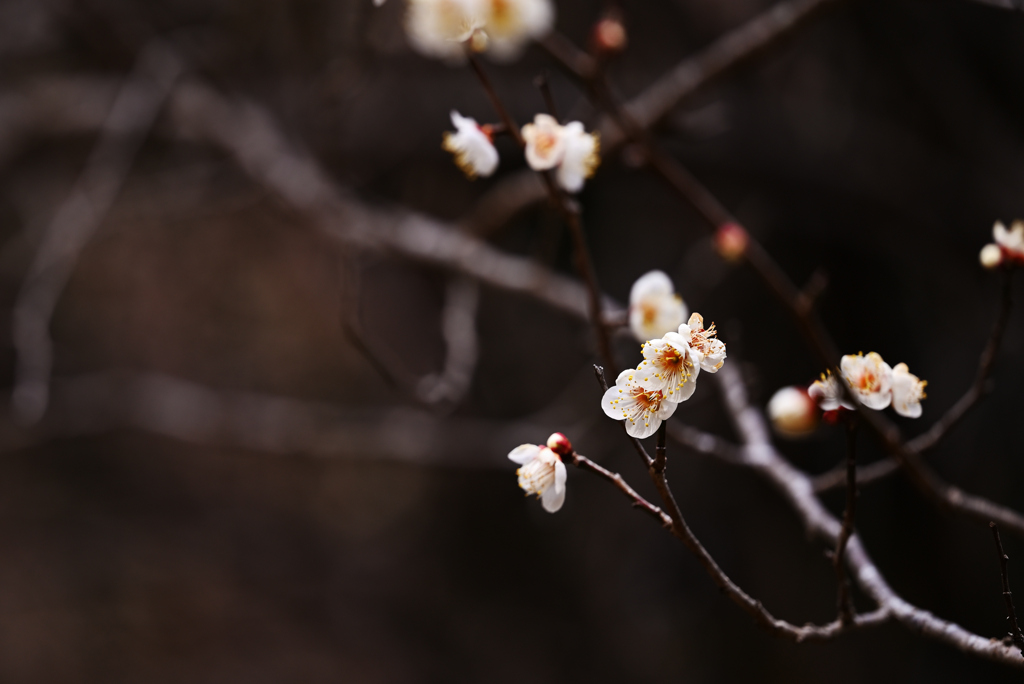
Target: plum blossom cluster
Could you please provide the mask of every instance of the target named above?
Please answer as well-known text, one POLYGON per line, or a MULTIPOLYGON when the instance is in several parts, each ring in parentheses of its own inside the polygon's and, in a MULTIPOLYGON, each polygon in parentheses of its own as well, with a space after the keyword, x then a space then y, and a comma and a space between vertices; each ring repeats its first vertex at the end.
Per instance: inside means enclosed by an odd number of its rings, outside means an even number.
POLYGON ((693 395, 697 377, 700 371, 715 373, 723 366, 726 356, 725 344, 718 338, 714 323, 705 329, 703 316, 693 312, 688 322, 680 325, 677 331, 665 332, 661 337, 646 341, 641 347, 644 359, 637 368, 624 370, 616 379, 615 386, 609 388, 602 397, 602 409, 611 418, 624 421, 627 434, 639 439, 649 437, 674 413, 678 405, 693 395))
POLYGON ((979 257, 982 266, 988 269, 993 269, 1003 265, 1024 265, 1024 221, 1017 220, 1012 223, 1008 230, 1002 222, 998 221, 994 224, 993 231, 994 242, 986 245, 981 251, 979 257))
POLYGON ((552 513, 558 511, 564 503, 566 490, 567 470, 562 458, 573 455, 573 446, 561 432, 550 435, 545 445, 524 444, 517 447, 508 454, 509 459, 521 466, 517 471, 518 483, 527 495, 533 494, 540 498, 544 509, 552 513))
POLYGON ((408 0, 405 23, 406 33, 412 47, 425 56, 456 63, 465 58, 465 45, 477 52, 485 52, 500 61, 509 61, 519 56, 529 41, 544 36, 552 27, 554 20, 554 9, 550 0, 408 0))
MULTIPOLYGON (((521 133, 525 146, 525 157, 532 169, 539 171, 553 170, 558 185, 567 191, 575 193, 582 189, 585 180, 592 176, 600 162, 598 134, 586 132, 582 123, 577 121, 562 125, 551 115, 537 114, 533 123, 523 125, 521 133)), ((490 176, 498 166, 499 154, 493 143, 495 126, 477 124, 476 120, 451 111, 451 120, 457 131, 445 132, 442 147, 453 154, 457 165, 470 178, 490 176)))
MULTIPOLYGON (((916 418, 922 415, 921 401, 926 397, 924 389, 927 383, 911 373, 904 362, 891 368, 878 353, 843 355, 840 365, 842 380, 849 392, 866 408, 882 410, 890 406, 901 416, 916 418)), ((826 418, 838 416, 838 411, 854 409, 853 404, 847 399, 839 380, 829 370, 807 388, 788 387, 778 390, 768 403, 767 411, 774 428, 780 434, 787 437, 801 437, 813 432, 823 411, 826 418)))

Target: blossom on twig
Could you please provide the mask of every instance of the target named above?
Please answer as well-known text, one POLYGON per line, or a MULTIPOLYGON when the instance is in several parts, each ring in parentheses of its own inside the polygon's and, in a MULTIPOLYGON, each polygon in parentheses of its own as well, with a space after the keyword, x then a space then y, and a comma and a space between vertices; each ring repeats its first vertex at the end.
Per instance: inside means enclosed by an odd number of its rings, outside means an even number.
POLYGON ((642 439, 654 434, 660 427, 663 420, 669 418, 678 406, 677 402, 668 400, 653 373, 645 373, 638 369, 626 369, 617 377, 615 386, 609 388, 602 397, 602 408, 609 417, 616 420, 624 420, 627 433, 635 438, 642 439))
POLYGON ((508 458, 521 466, 517 471, 519 486, 528 494, 535 494, 541 499, 542 505, 546 511, 554 513, 562 507, 565 497, 567 470, 559 455, 552 448, 540 445, 524 444, 514 449, 508 454, 508 458))
POLYGON ((869 409, 880 410, 889 406, 892 400, 892 369, 882 358, 878 353, 871 352, 865 356, 864 354, 842 356, 840 366, 844 380, 856 396, 859 402, 869 409))
POLYGON ((677 403, 689 399, 694 392, 696 377, 700 370, 700 358, 690 347, 686 338, 678 333, 668 332, 661 338, 649 340, 642 345, 643 360, 636 370, 645 386, 662 390, 666 401, 677 403))
POLYGON ((571 122, 563 126, 550 114, 537 114, 532 123, 525 124, 520 132, 526 145, 525 154, 528 163, 533 170, 544 171, 557 168, 556 179, 561 187, 570 192, 578 192, 582 187, 586 179, 593 175, 599 163, 599 141, 596 133, 586 133, 582 122, 571 122))
POLYGON ((786 437, 795 438, 803 437, 813 432, 818 424, 819 412, 817 404, 806 389, 798 387, 783 387, 774 394, 767 405, 767 413, 776 432, 786 437))
POLYGON ((452 122, 456 129, 455 133, 445 132, 442 145, 443 149, 453 154, 456 163, 469 179, 473 179, 478 176, 485 177, 490 176, 498 166, 499 156, 493 143, 489 126, 481 127, 473 118, 461 116, 458 112, 453 110, 450 114, 452 122))
POLYGON ((686 321, 687 307, 679 295, 675 293, 673 285, 669 277, 663 271, 653 270, 640 277, 632 286, 629 301, 629 326, 636 339, 641 342, 657 338, 676 329, 686 321))
POLYGON ((694 312, 690 317, 687 324, 680 325, 679 334, 688 338, 690 348, 696 353, 701 369, 711 373, 716 373, 723 365, 726 358, 725 343, 717 338, 717 332, 714 322, 705 330, 703 317, 698 313, 694 312))
POLYGON ((899 363, 892 370, 892 407, 899 414, 906 417, 917 418, 922 414, 921 400, 926 397, 924 389, 928 381, 923 381, 909 371, 907 364, 899 363))

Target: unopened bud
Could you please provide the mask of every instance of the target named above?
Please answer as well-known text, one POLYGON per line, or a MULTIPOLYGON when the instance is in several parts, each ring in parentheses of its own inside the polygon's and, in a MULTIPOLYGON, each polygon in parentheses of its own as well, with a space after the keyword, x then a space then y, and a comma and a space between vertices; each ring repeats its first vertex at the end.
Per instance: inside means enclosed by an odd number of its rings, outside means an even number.
POLYGON ((547 443, 547 447, 560 456, 567 456, 573 453, 573 448, 571 443, 565 435, 559 432, 555 432, 549 436, 547 443))
POLYGON ((998 245, 990 243, 983 247, 980 253, 979 258, 981 265, 987 269, 996 269, 1002 262, 1003 256, 1002 251, 998 245))
POLYGON ((784 387, 776 392, 767 405, 767 412, 776 432, 785 437, 798 438, 808 435, 814 431, 817 426, 819 414, 819 410, 813 399, 809 396, 806 390, 798 387, 784 387))
POLYGON ((625 49, 627 42, 627 34, 624 26, 621 21, 615 18, 607 17, 597 22, 594 27, 592 37, 594 47, 597 52, 612 53, 618 53, 625 49))
POLYGON ((737 261, 743 257, 749 244, 749 236, 746 230, 738 224, 730 222, 722 225, 717 229, 714 238, 715 247, 721 257, 729 261, 737 261))

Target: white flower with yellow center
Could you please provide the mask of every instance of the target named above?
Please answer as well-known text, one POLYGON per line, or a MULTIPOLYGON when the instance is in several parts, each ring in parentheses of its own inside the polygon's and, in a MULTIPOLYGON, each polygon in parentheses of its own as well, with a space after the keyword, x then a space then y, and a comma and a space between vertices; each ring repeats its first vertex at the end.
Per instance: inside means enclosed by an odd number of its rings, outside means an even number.
POLYGON ((798 387, 783 387, 775 393, 767 405, 767 412, 775 431, 786 437, 799 438, 810 434, 817 428, 819 412, 815 400, 810 397, 808 391, 798 387))
POLYGON ((463 43, 485 25, 478 0, 409 0, 405 21, 406 33, 412 47, 425 56, 457 62, 464 59, 465 48, 463 43))
POLYGON ((532 169, 539 171, 551 169, 557 166, 561 163, 565 153, 566 145, 565 131, 555 118, 547 114, 537 114, 533 123, 526 124, 522 127, 521 134, 526 145, 525 154, 528 163, 532 169))
POLYGON ((554 10, 550 0, 478 0, 483 21, 483 28, 489 39, 488 53, 498 60, 510 60, 519 56, 525 46, 530 40, 542 37, 551 30, 554 20, 554 10))
POLYGON ((566 124, 563 128, 563 134, 565 141, 565 151, 556 175, 559 185, 568 192, 575 193, 580 191, 584 185, 584 181, 592 176, 600 163, 599 151, 600 147, 597 133, 586 133, 582 123, 577 121, 566 124))
POLYGON ((857 398, 865 407, 876 410, 881 410, 890 405, 892 398, 892 369, 882 358, 879 354, 872 352, 866 355, 846 355, 842 357, 840 366, 844 379, 857 398))
POLYGON ((705 330, 703 317, 698 313, 694 312, 690 317, 688 323, 680 325, 678 332, 688 340, 689 347, 695 354, 702 370, 715 374, 722 366, 726 358, 726 344, 717 338, 717 332, 714 322, 705 330))
POLYGON ((661 338, 648 341, 642 345, 642 352, 645 360, 635 369, 645 387, 654 387, 662 390, 665 401, 677 403, 689 399, 694 392, 696 378, 700 370, 700 361, 689 346, 686 338, 676 332, 668 332, 661 338))
POLYGON ((454 109, 450 114, 452 122, 456 129, 455 133, 448 132, 444 133, 442 148, 454 155, 456 164, 471 179, 478 176, 485 177, 490 176, 498 166, 499 156, 491 138, 489 127, 481 127, 474 119, 462 116, 454 109))
POLYGON ((678 405, 676 401, 668 401, 653 375, 636 369, 622 371, 616 380, 615 386, 608 389, 602 397, 602 408, 609 417, 616 420, 624 420, 627 433, 635 438, 642 439, 648 437, 656 432, 663 421, 670 417, 678 405))
POLYGON ((808 389, 808 395, 816 402, 822 411, 834 411, 841 407, 852 410, 854 406, 843 398, 842 389, 836 377, 832 375, 831 370, 821 375, 820 380, 814 381, 808 389))
POLYGON ((640 277, 632 286, 629 301, 629 322, 630 328, 637 340, 641 342, 661 337, 668 332, 675 331, 686 321, 687 309, 682 299, 676 294, 671 280, 663 271, 653 270, 640 277))
POLYGON ((927 381, 923 381, 909 371, 907 364, 899 363, 892 370, 892 406, 895 411, 902 416, 914 418, 920 417, 922 413, 921 400, 927 397, 924 391, 927 381))
POLYGON ((521 466, 517 471, 519 486, 528 494, 535 494, 541 499, 542 505, 546 511, 554 513, 562 507, 565 497, 567 470, 559 455, 548 446, 525 444, 514 449, 508 454, 508 458, 521 466))

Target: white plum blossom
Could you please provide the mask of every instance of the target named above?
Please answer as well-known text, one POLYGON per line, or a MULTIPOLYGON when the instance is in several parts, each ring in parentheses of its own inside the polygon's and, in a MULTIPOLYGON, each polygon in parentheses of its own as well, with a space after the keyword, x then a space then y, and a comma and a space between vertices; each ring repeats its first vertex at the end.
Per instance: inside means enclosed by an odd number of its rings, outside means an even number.
POLYGON ((694 312, 690 317, 688 323, 680 325, 678 332, 688 340, 689 346, 697 357, 701 369, 711 373, 716 373, 722 366, 726 358, 726 352, 725 343, 718 339, 714 322, 705 330, 703 317, 698 313, 694 312))
POLYGON ((646 374, 636 369, 627 369, 618 376, 615 386, 609 388, 602 397, 602 408, 609 417, 616 420, 624 420, 627 433, 636 438, 641 439, 651 436, 660 428, 662 421, 670 417, 678 405, 677 402, 667 400, 664 391, 658 388, 652 374, 646 374))
POLYGON ((564 129, 553 116, 546 114, 536 114, 533 123, 526 124, 522 127, 521 134, 526 145, 525 154, 528 163, 532 169, 539 171, 551 169, 560 164, 565 154, 566 142, 564 129))
POLYGON ((489 38, 487 52, 498 60, 507 61, 518 57, 529 40, 542 37, 550 31, 554 22, 554 10, 551 0, 477 0, 483 22, 482 29, 489 38))
POLYGON ((632 286, 629 301, 629 327, 638 341, 643 342, 660 337, 666 333, 675 330, 686 321, 687 309, 683 301, 675 291, 671 280, 663 271, 653 270, 640 277, 632 286))
POLYGON ((645 342, 642 346, 643 360, 636 370, 638 377, 644 386, 662 390, 666 401, 677 403, 689 399, 694 393, 696 378, 700 370, 700 361, 690 347, 686 338, 676 332, 668 332, 663 337, 645 342))
POLYGON ((409 0, 405 21, 406 33, 412 47, 425 56, 442 59, 451 62, 459 62, 465 58, 464 42, 472 37, 475 32, 485 26, 480 0, 409 0))
POLYGON ((488 129, 482 127, 472 118, 462 116, 454 109, 450 114, 452 122, 456 129, 456 133, 448 132, 444 133, 442 148, 454 155, 456 164, 471 179, 478 176, 485 177, 490 176, 498 166, 499 156, 494 146, 488 129))
POLYGON ((599 152, 600 148, 598 133, 586 133, 582 123, 578 122, 571 122, 562 128, 565 145, 564 155, 556 175, 559 185, 568 192, 575 193, 580 191, 584 185, 584 181, 593 175, 600 162, 599 152))
POLYGON ((537 114, 533 122, 523 125, 521 132, 525 145, 525 156, 530 167, 537 171, 556 169, 556 180, 562 188, 570 192, 578 192, 586 179, 593 175, 599 163, 599 141, 597 133, 586 133, 582 123, 577 121, 562 126, 555 118, 547 114, 537 114))
POLYGON ((876 410, 885 409, 892 401, 892 369, 882 358, 879 354, 872 352, 866 355, 846 355, 842 357, 840 367, 845 381, 857 398, 865 407, 876 410))
POLYGON ((508 458, 521 466, 517 471, 519 486, 528 494, 536 494, 540 499, 545 510, 552 513, 558 511, 564 503, 566 487, 567 470, 559 455, 549 447, 541 445, 524 444, 514 449, 508 454, 508 458))
POLYGON ((922 414, 921 400, 926 397, 924 389, 928 382, 920 380, 916 375, 909 372, 907 364, 899 363, 892 370, 892 407, 899 414, 906 417, 917 418, 922 414))
POLYGON ((814 381, 808 389, 808 395, 817 402, 822 411, 833 411, 842 408, 853 410, 854 406, 843 398, 842 388, 837 379, 830 371, 826 371, 819 380, 814 381))
POLYGON ((797 387, 784 387, 777 391, 768 402, 767 411, 773 427, 780 434, 787 437, 796 438, 805 436, 813 432, 817 425, 819 412, 815 400, 810 397, 807 390, 797 387))

